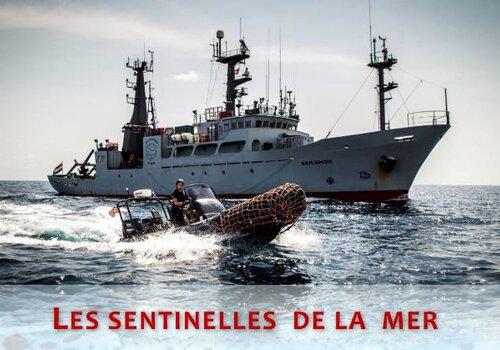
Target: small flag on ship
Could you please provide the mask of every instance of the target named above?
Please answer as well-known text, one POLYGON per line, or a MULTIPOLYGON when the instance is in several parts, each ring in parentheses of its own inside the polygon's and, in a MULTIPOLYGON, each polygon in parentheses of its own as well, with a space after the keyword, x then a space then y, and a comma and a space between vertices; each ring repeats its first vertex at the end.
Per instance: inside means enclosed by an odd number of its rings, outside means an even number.
POLYGON ((53 175, 55 175, 63 171, 63 162, 62 162, 56 166, 53 171, 53 175))
POLYGON ((108 214, 112 217, 116 217, 114 216, 118 213, 118 209, 116 206, 114 207, 113 208, 109 210, 108 214))

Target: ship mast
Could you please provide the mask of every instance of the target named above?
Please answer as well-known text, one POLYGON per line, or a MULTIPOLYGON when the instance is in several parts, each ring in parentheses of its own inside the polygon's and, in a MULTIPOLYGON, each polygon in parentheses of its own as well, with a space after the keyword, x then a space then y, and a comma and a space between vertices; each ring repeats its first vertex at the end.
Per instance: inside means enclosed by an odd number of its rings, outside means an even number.
POLYGON ((367 65, 377 70, 378 74, 378 84, 377 88, 378 92, 379 108, 379 127, 381 131, 386 130, 386 118, 385 103, 392 98, 390 96, 386 98, 386 93, 398 87, 398 84, 394 82, 389 82, 385 85, 384 76, 385 69, 390 70, 393 65, 397 63, 397 59, 390 55, 388 53, 386 46, 386 38, 378 37, 381 42, 381 50, 377 52, 377 40, 373 37, 372 44, 372 52, 370 55, 370 63, 367 65))
POLYGON ((144 76, 145 72, 153 72, 153 54, 150 50, 151 58, 150 62, 138 59, 131 63, 129 58, 125 67, 132 69, 136 78, 135 84, 127 79, 126 82, 127 88, 134 90, 134 97, 126 96, 128 103, 134 106, 133 112, 130 121, 122 127, 124 134, 122 152, 122 159, 131 165, 140 163, 143 153, 143 138, 150 127, 148 121, 148 115, 151 113, 153 129, 156 125, 156 119, 153 99, 151 95, 151 81, 145 81, 144 76), (149 97, 146 96, 146 84, 149 84, 149 97))
POLYGON ((247 67, 241 76, 239 73, 239 67, 237 71, 235 66, 250 57, 250 52, 243 39, 239 40, 240 44, 240 48, 238 49, 227 51, 222 51, 222 40, 224 37, 224 33, 222 30, 218 30, 216 36, 218 41, 213 46, 213 57, 218 63, 227 64, 227 85, 225 107, 226 116, 235 116, 235 99, 246 95, 245 88, 237 89, 238 86, 251 80, 252 80, 247 67))

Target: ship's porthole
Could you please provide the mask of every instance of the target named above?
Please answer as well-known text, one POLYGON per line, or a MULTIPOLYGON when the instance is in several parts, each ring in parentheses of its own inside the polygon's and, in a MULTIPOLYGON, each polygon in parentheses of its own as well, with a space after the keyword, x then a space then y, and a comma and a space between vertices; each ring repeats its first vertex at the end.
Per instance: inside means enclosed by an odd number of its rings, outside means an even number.
POLYGON ((207 175, 207 172, 205 170, 204 175, 207 175))
POLYGON ((349 147, 349 145, 345 144, 344 147, 346 149, 350 148, 349 147))
POLYGON ((222 170, 222 174, 225 174, 226 173, 225 170, 222 170))
POLYGON ((190 174, 193 176, 196 174, 193 172, 190 174))
POLYGON ((122 175, 118 174, 118 178, 122 177, 120 176, 122 175))
POLYGON ((254 171, 254 169, 250 169, 250 172, 253 173, 254 171))
POLYGON ((332 184, 335 182, 333 177, 328 177, 326 180, 327 183, 331 185, 332 184))
POLYGON ((130 174, 130 178, 134 177, 132 176, 134 175, 130 174))

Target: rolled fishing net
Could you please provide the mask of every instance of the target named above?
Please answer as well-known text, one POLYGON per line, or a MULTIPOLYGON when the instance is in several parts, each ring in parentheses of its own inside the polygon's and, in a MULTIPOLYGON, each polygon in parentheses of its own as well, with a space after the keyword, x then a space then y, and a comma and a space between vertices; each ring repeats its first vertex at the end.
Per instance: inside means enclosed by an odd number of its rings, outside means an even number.
POLYGON ((221 213, 220 218, 220 223, 224 233, 243 231, 250 231, 258 225, 275 224, 284 226, 293 224, 299 217, 306 208, 305 192, 299 185, 292 183, 287 183, 269 191, 247 200, 221 213))

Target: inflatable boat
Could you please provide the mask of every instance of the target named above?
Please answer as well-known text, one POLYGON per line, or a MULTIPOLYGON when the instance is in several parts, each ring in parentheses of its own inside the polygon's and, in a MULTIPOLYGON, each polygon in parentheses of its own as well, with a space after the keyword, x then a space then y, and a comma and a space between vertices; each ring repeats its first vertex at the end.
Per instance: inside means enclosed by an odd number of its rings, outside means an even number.
POLYGON ((224 242, 258 243, 263 244, 271 242, 277 235, 294 225, 306 208, 305 192, 298 184, 287 183, 226 209, 209 186, 204 184, 192 184, 185 187, 186 195, 191 199, 182 207, 186 225, 180 226, 174 225, 170 212, 171 208, 170 197, 158 197, 150 190, 140 190, 134 192, 134 197, 120 201, 109 211, 112 216, 119 214, 122 224, 122 240, 128 241, 141 240, 151 235, 157 236, 168 230, 182 230, 195 234, 211 234, 220 235, 224 242))

